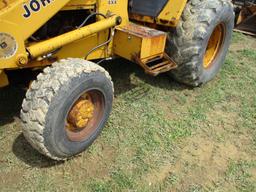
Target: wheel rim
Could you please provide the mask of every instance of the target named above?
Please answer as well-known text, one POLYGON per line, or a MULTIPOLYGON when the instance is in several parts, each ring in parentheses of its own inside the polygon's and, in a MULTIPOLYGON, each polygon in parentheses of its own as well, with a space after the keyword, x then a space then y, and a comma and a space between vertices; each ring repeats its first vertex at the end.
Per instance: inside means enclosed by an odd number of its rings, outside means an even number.
POLYGON ((217 25, 212 34, 208 42, 208 44, 205 53, 204 58, 203 65, 205 69, 209 69, 212 65, 213 66, 214 61, 219 53, 220 53, 224 39, 225 35, 225 28, 223 23, 222 23, 218 25, 217 25))
POLYGON ((100 91, 96 90, 92 90, 84 93, 76 100, 71 108, 67 114, 65 127, 67 134, 68 138, 72 141, 83 141, 90 137, 96 130, 103 117, 104 109, 104 97, 102 93, 100 91))

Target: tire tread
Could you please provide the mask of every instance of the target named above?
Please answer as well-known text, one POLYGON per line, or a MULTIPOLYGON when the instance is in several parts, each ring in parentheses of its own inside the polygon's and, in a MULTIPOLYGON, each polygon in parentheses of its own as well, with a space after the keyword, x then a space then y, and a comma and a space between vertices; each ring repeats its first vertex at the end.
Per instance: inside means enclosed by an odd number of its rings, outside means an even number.
POLYGON ((211 23, 213 18, 218 16, 218 14, 223 6, 229 6, 234 7, 230 0, 192 0, 187 4, 180 21, 180 22, 176 29, 176 32, 169 39, 170 43, 167 49, 171 56, 178 64, 178 68, 170 72, 171 76, 172 76, 178 81, 185 84, 192 86, 198 86, 204 83, 200 78, 202 71, 196 64, 200 62, 199 57, 202 47, 201 45, 203 40, 207 34, 207 30, 211 23))
POLYGON ((80 59, 69 58, 55 63, 50 67, 45 68, 42 73, 38 75, 37 80, 34 81, 31 86, 27 93, 22 105, 21 115, 20 116, 23 123, 23 133, 28 142, 37 150, 44 155, 45 155, 52 159, 57 160, 66 160, 61 158, 57 157, 50 153, 45 144, 45 140, 43 136, 46 116, 51 102, 61 86, 68 82, 72 78, 76 77, 83 73, 89 73, 98 71, 104 74, 111 82, 113 88, 113 83, 109 74, 105 69, 91 62, 80 59))

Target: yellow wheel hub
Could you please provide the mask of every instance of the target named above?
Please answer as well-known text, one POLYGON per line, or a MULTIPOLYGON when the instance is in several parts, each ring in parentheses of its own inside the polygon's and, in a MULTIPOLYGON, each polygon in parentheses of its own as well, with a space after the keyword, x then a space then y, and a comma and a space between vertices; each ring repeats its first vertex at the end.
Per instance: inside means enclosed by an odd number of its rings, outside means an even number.
POLYGON ((213 63, 213 62, 219 53, 221 49, 222 45, 224 39, 225 29, 223 25, 224 24, 220 24, 218 25, 217 25, 212 34, 208 42, 208 47, 207 45, 206 51, 204 57, 203 65, 205 69, 207 69, 211 67, 213 63))
POLYGON ((69 113, 68 116, 67 121, 68 119, 68 126, 67 128, 72 131, 82 129, 86 127, 91 119, 93 118, 94 110, 94 106, 89 95, 86 94, 80 97, 80 98, 75 104, 69 113))

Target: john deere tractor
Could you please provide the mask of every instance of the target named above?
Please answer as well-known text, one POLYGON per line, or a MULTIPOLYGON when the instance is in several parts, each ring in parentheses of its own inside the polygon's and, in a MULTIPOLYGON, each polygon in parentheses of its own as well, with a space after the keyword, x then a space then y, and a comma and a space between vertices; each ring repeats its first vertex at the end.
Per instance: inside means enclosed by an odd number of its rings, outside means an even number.
POLYGON ((21 114, 24 135, 30 144, 41 153, 55 160, 65 160, 80 153, 90 146, 100 133, 108 119, 111 111, 114 92, 114 87, 109 74, 99 63, 112 58, 120 57, 138 64, 149 75, 156 76, 162 73, 166 73, 176 80, 189 86, 199 86, 212 80, 217 74, 224 62, 230 43, 234 21, 233 4, 228 0, 74 0, 0 0, 0 87, 9 85, 8 77, 9 71, 27 68, 33 70, 38 68, 42 71, 29 87, 22 105, 21 114))

